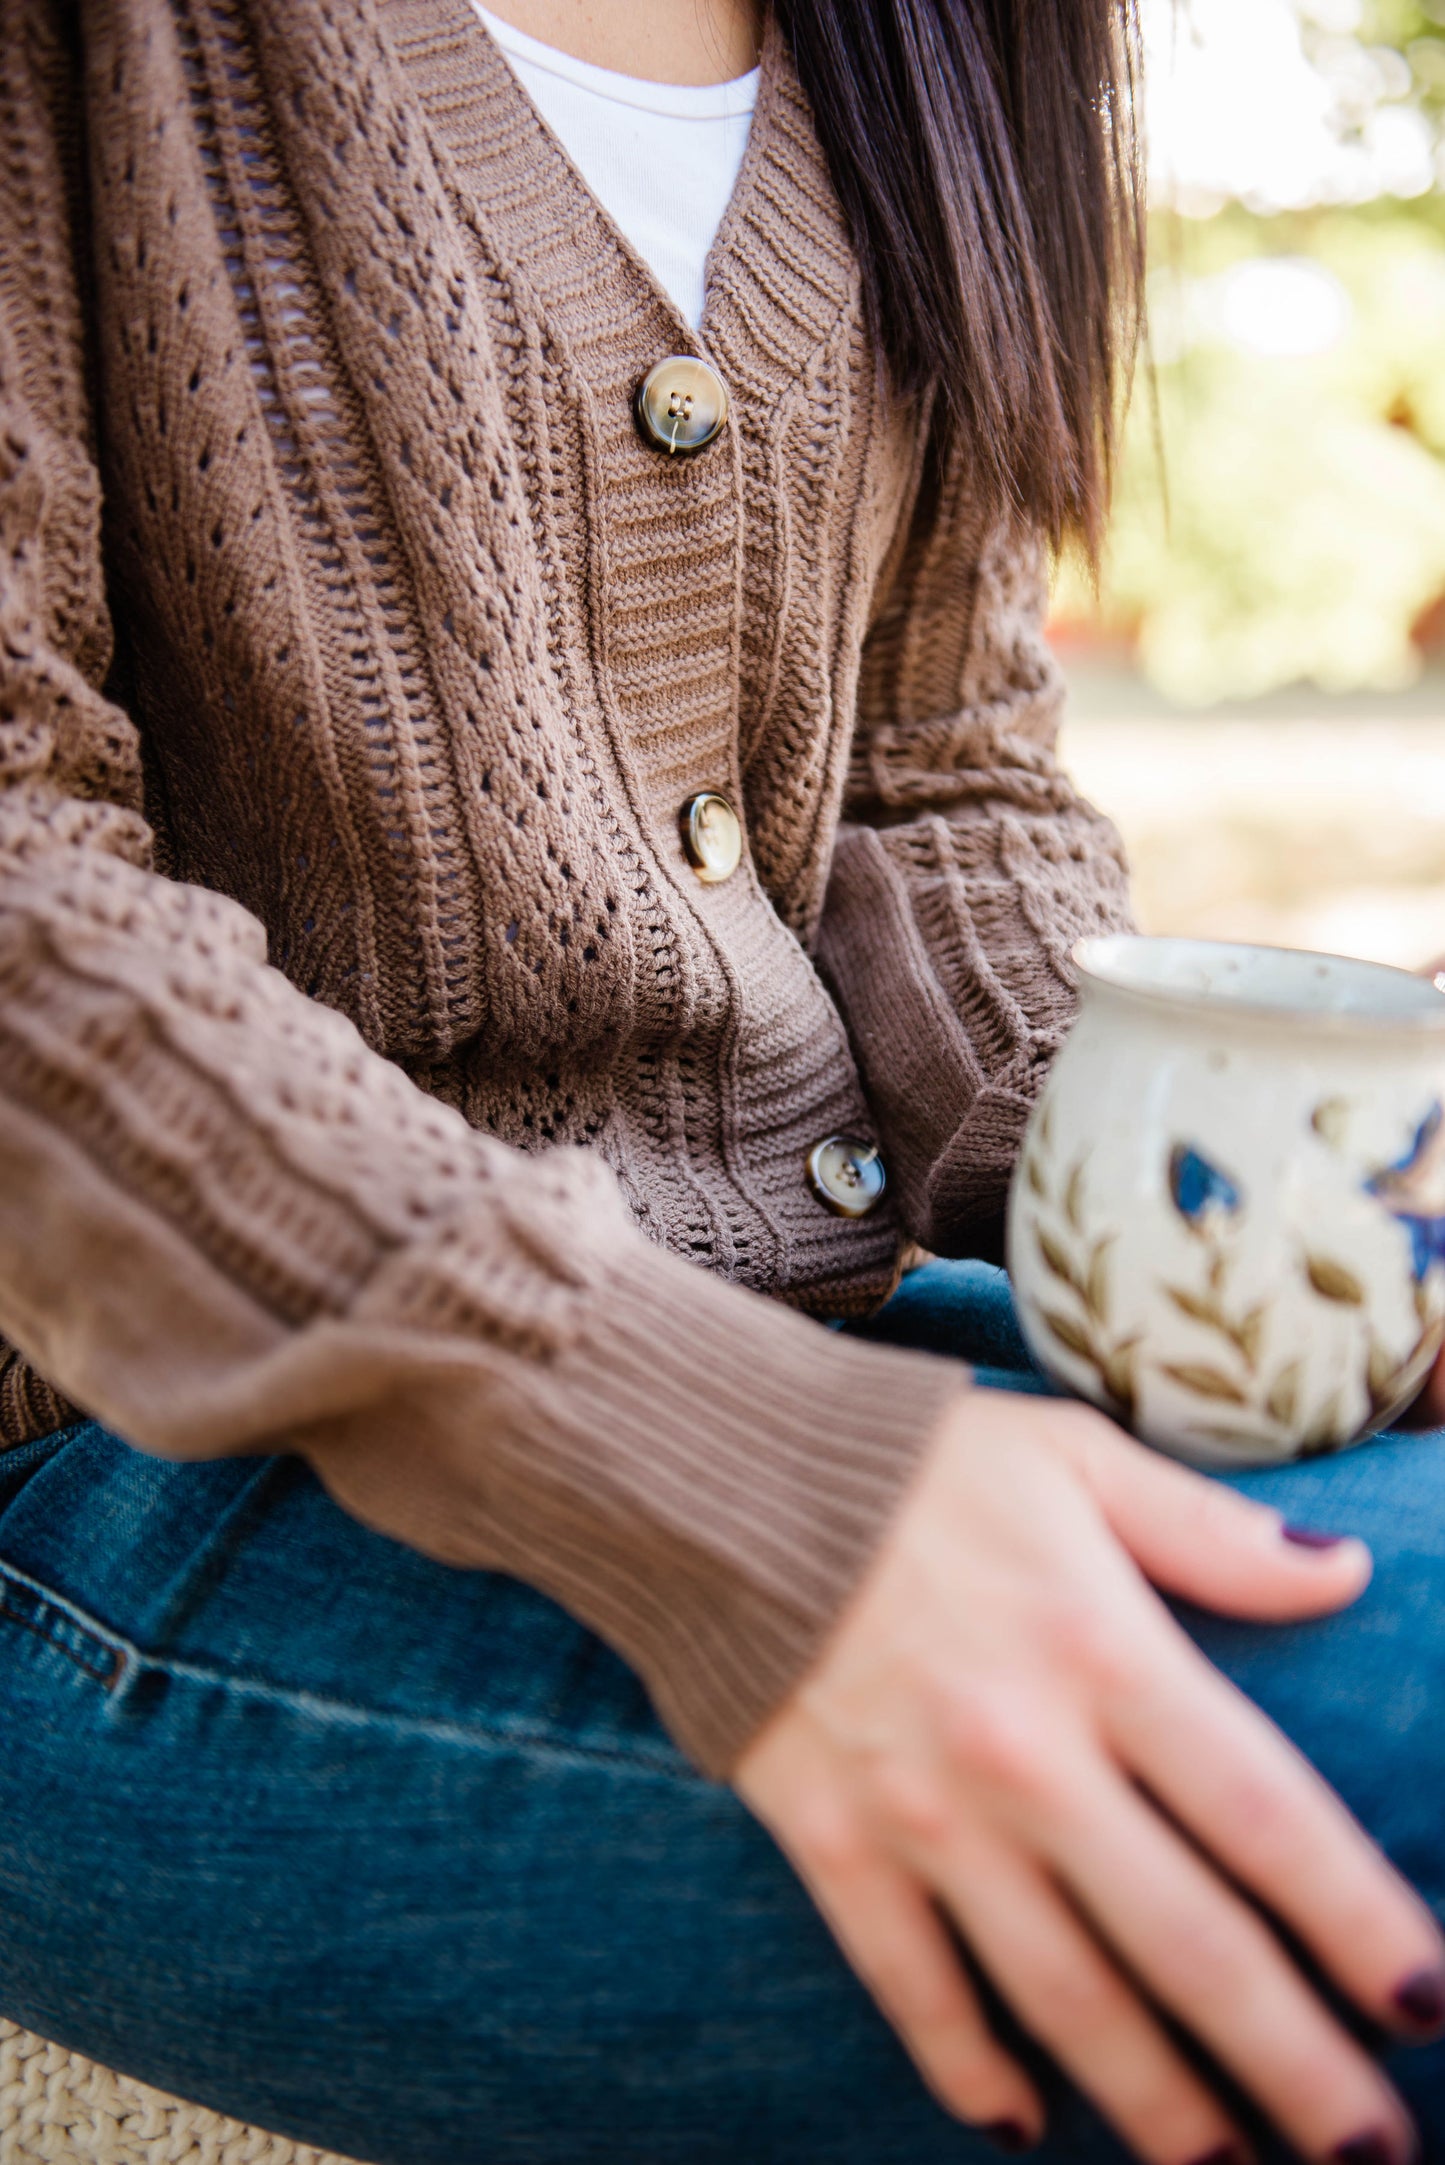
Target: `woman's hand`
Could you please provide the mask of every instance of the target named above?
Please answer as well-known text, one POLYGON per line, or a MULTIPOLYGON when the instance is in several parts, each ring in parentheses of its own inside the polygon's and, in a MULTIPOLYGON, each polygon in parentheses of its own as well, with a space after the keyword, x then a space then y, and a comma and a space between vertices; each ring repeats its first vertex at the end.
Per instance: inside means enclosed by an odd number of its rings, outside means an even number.
POLYGON ((813 1671, 746 1752, 734 1777, 741 1795, 787 1851, 850 1958, 944 2104, 1012 2149, 1042 2133, 1042 2102, 1023 2068, 993 2039, 943 1918, 952 1924, 1021 2020, 1142 2156, 1161 2165, 1217 2165, 1248 2154, 1220 2104, 1173 2046, 1155 2007, 1169 2011, 1261 2105, 1305 2158, 1382 2165, 1414 2155, 1409 2121, 1390 2083, 1333 2018, 1240 1887, 1261 1898, 1375 2020, 1419 2037, 1445 2010, 1442 1944, 1429 1914, 1295 1749, 1195 1648, 1147 1582, 1224 1613, 1278 1622, 1332 1612, 1363 1591, 1371 1566, 1363 1545, 1299 1546, 1273 1512, 1139 1447, 1096 1414, 1076 1406, 978 1390, 956 1402, 861 1591, 813 1671))

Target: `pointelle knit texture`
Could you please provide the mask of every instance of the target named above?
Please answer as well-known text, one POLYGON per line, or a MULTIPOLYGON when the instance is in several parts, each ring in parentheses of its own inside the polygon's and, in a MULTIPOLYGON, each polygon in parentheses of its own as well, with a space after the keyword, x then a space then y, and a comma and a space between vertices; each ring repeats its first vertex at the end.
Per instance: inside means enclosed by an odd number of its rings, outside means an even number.
POLYGON ((351 1510, 452 1562, 512 1571, 562 1601, 634 1663, 683 1747, 719 1774, 806 1667, 867 1564, 959 1373, 947 1364, 839 1338, 807 1318, 868 1312, 891 1290, 903 1238, 962 1253, 999 1208, 1027 1109, 1072 1016, 1071 942, 1128 917, 1117 841, 1055 764, 1060 681, 1041 638, 1041 554, 1027 533, 981 525, 963 446, 941 456, 927 405, 894 398, 871 356, 845 229, 788 55, 770 34, 746 165, 712 255, 702 329, 692 334, 569 165, 466 0, 0 0, 0 1325, 14 1349, 0 1377, 0 1423, 15 1442, 86 1408, 141 1448, 177 1457, 297 1449, 351 1510), (704 353, 731 389, 730 427, 698 460, 664 459, 633 428, 633 387, 668 352, 704 353), (825 1212, 802 1177, 811 1144, 838 1129, 880 1141, 890 1172, 887 1206, 855 1222, 825 1212), (701 788, 725 790, 744 815, 746 860, 731 881, 704 888, 683 859, 677 809, 701 788))

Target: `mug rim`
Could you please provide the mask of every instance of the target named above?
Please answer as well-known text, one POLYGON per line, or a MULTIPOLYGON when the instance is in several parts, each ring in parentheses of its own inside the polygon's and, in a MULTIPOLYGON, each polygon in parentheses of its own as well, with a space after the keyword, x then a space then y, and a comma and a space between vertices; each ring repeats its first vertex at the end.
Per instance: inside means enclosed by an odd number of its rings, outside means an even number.
POLYGON ((1376 1038, 1386 1034, 1433 1037, 1445 1033, 1445 988, 1394 965, 1321 951, 1183 936, 1127 934, 1092 935, 1075 943, 1070 956, 1085 984, 1155 1010, 1290 1024, 1297 1027, 1376 1038), (1140 950, 1194 952, 1205 957, 1287 957, 1301 964, 1341 966, 1359 981, 1381 980, 1418 988, 1419 1005, 1395 1010, 1325 1006, 1246 994, 1216 985, 1187 988, 1174 984, 1142 982, 1109 965, 1124 952, 1137 955, 1140 950))

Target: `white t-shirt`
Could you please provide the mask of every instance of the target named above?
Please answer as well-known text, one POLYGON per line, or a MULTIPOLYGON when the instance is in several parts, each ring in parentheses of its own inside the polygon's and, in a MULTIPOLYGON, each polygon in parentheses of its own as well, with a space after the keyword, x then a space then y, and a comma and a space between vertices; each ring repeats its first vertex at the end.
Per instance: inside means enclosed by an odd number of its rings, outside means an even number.
POLYGON ((718 85, 688 86, 652 83, 574 59, 499 20, 474 0, 479 15, 535 104, 592 191, 695 329, 703 313, 705 262, 735 187, 745 153, 760 71, 718 85))

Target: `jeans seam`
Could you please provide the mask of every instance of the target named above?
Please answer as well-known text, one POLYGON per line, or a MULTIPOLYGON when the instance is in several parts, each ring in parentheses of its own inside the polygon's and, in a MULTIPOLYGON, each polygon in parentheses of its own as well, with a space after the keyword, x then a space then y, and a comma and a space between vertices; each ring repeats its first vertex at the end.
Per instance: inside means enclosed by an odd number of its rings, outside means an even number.
POLYGON ((123 1681, 128 1690, 144 1671, 294 1709, 320 1721, 421 1736, 460 1745, 530 1753, 559 1761, 663 1776, 712 1787, 681 1755, 647 1746, 634 1750, 614 1749, 570 1739, 534 1726, 503 1727, 403 1715, 215 1669, 202 1664, 151 1654, 101 1627, 64 1597, 0 1559, 0 1617, 34 1630, 117 1697, 123 1681), (93 1668, 74 1647, 5 1599, 6 1586, 22 1588, 42 1608, 50 1611, 79 1637, 109 1658, 109 1669, 93 1668))
POLYGON ((687 1779, 701 1787, 712 1786, 682 1757, 647 1747, 634 1750, 587 1744, 535 1726, 520 1725, 514 1729, 478 1722, 469 1723, 407 1715, 240 1676, 198 1664, 137 1654, 137 1665, 198 1685, 214 1686, 241 1696, 296 1709, 318 1720, 358 1728, 370 1727, 466 1746, 528 1753, 560 1761, 687 1779))
POLYGON ((53 1648, 76 1667, 112 1692, 117 1688, 127 1665, 125 1651, 53 1592, 0 1563, 0 1619, 32 1633, 53 1648), (18 1604, 13 1596, 21 1589, 31 1598, 27 1605, 18 1604))

